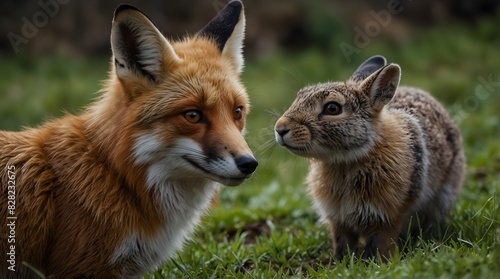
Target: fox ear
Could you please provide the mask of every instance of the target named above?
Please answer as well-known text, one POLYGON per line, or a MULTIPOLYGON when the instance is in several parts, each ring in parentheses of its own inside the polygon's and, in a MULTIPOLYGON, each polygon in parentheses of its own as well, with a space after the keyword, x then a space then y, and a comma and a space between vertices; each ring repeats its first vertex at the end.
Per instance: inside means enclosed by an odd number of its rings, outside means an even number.
POLYGON ((370 102, 375 111, 380 111, 384 106, 390 102, 395 94, 400 81, 401 74, 401 70, 398 64, 390 64, 372 74, 363 81, 361 85, 361 89, 369 94, 370 98, 370 102))
POLYGON ((351 78, 352 80, 361 81, 365 79, 376 71, 383 67, 387 65, 387 63, 386 59, 382 56, 378 55, 371 57, 362 63, 352 75, 351 78))
POLYGON ((127 82, 146 79, 150 82, 156 83, 160 80, 165 66, 179 60, 171 45, 145 15, 135 7, 130 5, 121 5, 116 8, 112 25, 111 38, 111 43, 115 66, 117 75, 123 82, 127 82))
POLYGON ((224 56, 228 57, 235 68, 240 73, 241 73, 244 63, 242 51, 245 29, 245 17, 243 4, 238 0, 233 0, 226 5, 218 14, 218 15, 214 18, 202 29, 197 34, 198 36, 212 39, 216 43, 222 54, 224 56))

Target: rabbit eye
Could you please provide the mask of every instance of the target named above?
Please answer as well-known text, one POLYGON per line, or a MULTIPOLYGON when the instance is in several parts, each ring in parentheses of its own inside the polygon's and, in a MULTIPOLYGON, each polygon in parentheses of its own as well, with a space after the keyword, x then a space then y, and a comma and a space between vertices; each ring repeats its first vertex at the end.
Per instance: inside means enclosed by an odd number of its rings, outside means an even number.
POLYGON ((335 102, 330 102, 326 104, 325 103, 323 110, 323 114, 328 115, 339 115, 341 112, 342 114, 342 109, 341 105, 335 102))
POLYGON ((237 107, 233 112, 233 116, 235 120, 241 120, 243 116, 242 109, 241 105, 240 107, 237 107))

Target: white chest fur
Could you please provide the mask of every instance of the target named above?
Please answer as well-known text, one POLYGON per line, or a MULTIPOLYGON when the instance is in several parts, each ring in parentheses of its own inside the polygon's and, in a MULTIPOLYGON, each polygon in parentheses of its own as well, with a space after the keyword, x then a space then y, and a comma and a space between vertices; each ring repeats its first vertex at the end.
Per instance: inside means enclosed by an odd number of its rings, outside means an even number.
POLYGON ((202 216, 209 206, 212 198, 218 186, 215 182, 207 182, 201 185, 197 183, 190 184, 168 183, 157 188, 157 195, 165 215, 165 220, 162 229, 153 237, 132 233, 124 240, 111 259, 111 264, 123 263, 124 268, 123 272, 125 277, 138 276, 137 269, 141 273, 146 272, 158 267, 182 247, 185 240, 191 235, 202 216))
POLYGON ((124 278, 139 276, 145 272, 153 270, 164 262, 182 247, 185 240, 191 235, 202 216, 206 211, 219 185, 213 181, 191 174, 182 167, 186 163, 179 156, 183 149, 168 148, 153 134, 146 134, 137 137, 136 143, 132 151, 138 164, 149 163, 146 180, 147 187, 155 191, 156 202, 158 209, 164 217, 163 226, 154 237, 142 235, 137 232, 133 232, 124 239, 109 261, 111 265, 122 264, 124 278))

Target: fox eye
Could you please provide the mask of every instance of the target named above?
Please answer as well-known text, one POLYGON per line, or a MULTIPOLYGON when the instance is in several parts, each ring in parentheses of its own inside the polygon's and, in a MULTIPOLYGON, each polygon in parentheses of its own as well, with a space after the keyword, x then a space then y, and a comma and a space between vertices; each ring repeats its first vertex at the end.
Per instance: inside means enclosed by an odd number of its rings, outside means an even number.
POLYGON ((195 110, 191 110, 184 113, 184 115, 185 119, 189 122, 195 124, 201 122, 202 118, 202 115, 200 111, 195 110))
POLYGON ((242 107, 237 107, 233 112, 233 116, 235 120, 241 120, 243 116, 242 109, 242 107))
POLYGON ((339 115, 341 112, 342 114, 342 109, 341 105, 336 102, 330 102, 326 104, 325 103, 323 110, 323 114, 328 115, 339 115))

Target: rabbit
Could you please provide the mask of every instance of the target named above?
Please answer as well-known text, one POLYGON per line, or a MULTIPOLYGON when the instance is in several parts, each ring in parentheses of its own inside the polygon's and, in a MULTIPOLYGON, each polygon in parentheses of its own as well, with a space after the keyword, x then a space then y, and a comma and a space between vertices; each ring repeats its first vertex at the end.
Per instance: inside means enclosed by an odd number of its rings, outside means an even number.
POLYGON ((401 74, 400 65, 388 64, 383 56, 373 56, 361 64, 347 81, 323 83, 302 88, 293 103, 274 125, 276 142, 295 154, 309 159, 309 172, 306 180, 316 210, 324 222, 329 225, 334 247, 334 256, 339 260, 349 253, 361 254, 364 259, 372 258, 386 260, 394 250, 397 240, 436 228, 451 213, 458 195, 463 186, 465 170, 465 158, 460 131, 442 105, 427 92, 413 87, 398 87, 401 74))

